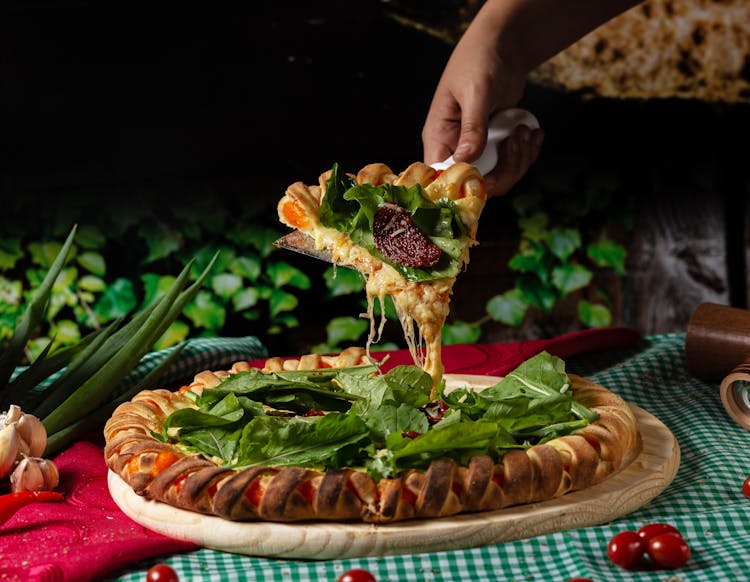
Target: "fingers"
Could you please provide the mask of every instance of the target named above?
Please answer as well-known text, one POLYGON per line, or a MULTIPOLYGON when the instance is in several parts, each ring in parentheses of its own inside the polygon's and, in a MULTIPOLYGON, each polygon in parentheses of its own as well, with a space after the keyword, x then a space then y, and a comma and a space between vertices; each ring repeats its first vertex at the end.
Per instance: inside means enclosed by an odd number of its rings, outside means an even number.
POLYGON ((498 152, 498 163, 495 169, 489 174, 485 178, 488 195, 493 196, 502 196, 509 192, 514 185, 525 175, 528 170, 536 161, 539 155, 544 138, 544 132, 540 129, 530 130, 527 126, 521 125, 515 129, 509 137, 500 144, 498 152))

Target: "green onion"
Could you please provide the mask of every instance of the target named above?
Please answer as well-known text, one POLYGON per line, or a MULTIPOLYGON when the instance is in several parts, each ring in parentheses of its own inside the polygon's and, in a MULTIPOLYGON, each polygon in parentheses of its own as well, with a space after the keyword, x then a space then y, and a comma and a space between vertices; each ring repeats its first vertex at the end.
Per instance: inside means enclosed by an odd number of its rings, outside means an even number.
POLYGON ((74 346, 50 354, 52 341, 30 366, 11 381, 14 371, 19 365, 32 332, 43 320, 54 282, 64 266, 73 244, 77 227, 74 226, 18 324, 14 334, 0 355, 0 410, 8 408, 10 404, 17 404, 41 419, 49 436, 45 454, 50 455, 105 421, 115 407, 139 391, 152 385, 180 356, 184 345, 179 346, 158 366, 133 387, 115 398, 119 384, 140 362, 198 292, 217 260, 218 252, 194 283, 187 286, 194 260, 186 265, 166 294, 125 322, 118 320, 86 336, 74 346), (48 386, 43 386, 44 381, 54 375, 59 376, 48 386))

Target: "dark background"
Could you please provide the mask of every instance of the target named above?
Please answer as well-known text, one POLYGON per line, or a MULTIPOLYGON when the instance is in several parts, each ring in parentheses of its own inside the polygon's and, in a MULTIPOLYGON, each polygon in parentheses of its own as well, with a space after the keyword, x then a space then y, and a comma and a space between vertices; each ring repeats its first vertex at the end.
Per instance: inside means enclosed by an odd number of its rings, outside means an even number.
POLYGON ((166 4, 77 2, 41 3, 5 3, 0 12, 2 47, 3 140, 6 150, 2 189, 8 197, 31 193, 58 194, 82 190, 149 186, 158 191, 207 181, 229 190, 241 188, 245 195, 277 197, 280 191, 257 192, 257 180, 283 186, 297 179, 311 180, 336 161, 352 169, 377 158, 398 167, 421 156, 420 128, 433 90, 450 48, 440 41, 405 28, 385 16, 382 3, 368 0, 356 2, 281 2, 166 4))
MULTIPOLYGON (((300 179, 310 184, 336 161, 349 171, 379 160, 399 171, 421 156, 421 128, 433 92, 452 46, 391 18, 389 4, 373 0, 319 2, 178 3, 5 2, 0 9, 1 92, 2 96, 0 191, 4 208, 0 226, 26 221, 31 226, 40 208, 82 199, 95 206, 123 199, 141 203, 189 204, 195 197, 213 196, 218 204, 239 205, 262 201, 274 204, 289 184, 300 179)), ((536 113, 547 133, 543 154, 532 174, 549 171, 576 176, 604 168, 617 174, 621 188, 636 201, 636 227, 617 320, 646 332, 683 331, 692 308, 704 298, 747 306, 746 263, 749 107, 680 100, 634 101, 591 99, 530 85, 521 105, 536 113), (723 253, 717 272, 714 253, 723 253)), ((483 309, 483 295, 502 292, 504 263, 516 247, 517 233, 505 199, 490 201, 483 217, 472 268, 456 288, 456 309, 483 309)), ((545 335, 565 331, 564 326, 541 330, 545 335)))

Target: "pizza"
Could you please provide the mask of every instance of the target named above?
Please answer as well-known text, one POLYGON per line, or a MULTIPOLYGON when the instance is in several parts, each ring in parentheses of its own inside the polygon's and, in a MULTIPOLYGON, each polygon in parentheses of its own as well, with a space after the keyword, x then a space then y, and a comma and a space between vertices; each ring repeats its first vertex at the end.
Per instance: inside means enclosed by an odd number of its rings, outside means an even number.
POLYGON ((278 204, 280 220, 310 237, 317 248, 329 251, 334 264, 355 268, 365 276, 370 332, 366 347, 350 347, 339 354, 267 359, 261 370, 239 361, 230 370, 201 372, 179 390, 145 390, 117 408, 105 426, 105 456, 108 467, 140 495, 178 507, 231 520, 303 521, 312 520, 381 523, 482 511, 547 500, 594 485, 628 464, 641 447, 635 418, 626 402, 606 388, 565 371, 565 362, 543 351, 483 391, 470 385, 448 388, 441 359, 441 330, 447 317, 452 286, 468 260, 486 197, 484 182, 476 167, 460 162, 440 171, 416 162, 397 176, 384 164, 371 164, 352 176, 336 166, 320 176, 318 185, 292 184, 278 204), (385 370, 368 349, 384 327, 375 325, 374 303, 392 296, 415 364, 385 370))
POLYGON ((356 521, 383 523, 501 509, 510 506, 548 500, 597 484, 630 463, 640 449, 636 419, 627 403, 608 389, 566 371, 563 361, 543 351, 483 391, 464 386, 448 391, 442 379, 434 397, 432 378, 419 366, 397 366, 384 373, 361 346, 330 356, 310 355, 294 359, 269 358, 261 370, 241 361, 225 371, 203 371, 179 390, 145 390, 117 408, 104 428, 106 464, 139 495, 192 511, 238 521, 356 521))
POLYGON ((418 161, 397 175, 387 165, 379 163, 367 165, 355 175, 347 174, 336 165, 320 176, 318 185, 307 185, 302 182, 292 183, 278 204, 278 215, 281 222, 311 237, 317 249, 329 251, 334 264, 354 268, 366 278, 367 314, 371 323, 367 346, 381 334, 385 320, 383 315, 377 330, 373 313, 376 298, 382 304, 386 296, 392 297, 409 349, 415 362, 428 372, 436 385, 444 375, 441 354, 441 331, 449 313, 450 296, 457 276, 469 261, 469 248, 475 245, 479 218, 486 200, 485 181, 475 166, 464 163, 456 163, 441 171, 418 161))

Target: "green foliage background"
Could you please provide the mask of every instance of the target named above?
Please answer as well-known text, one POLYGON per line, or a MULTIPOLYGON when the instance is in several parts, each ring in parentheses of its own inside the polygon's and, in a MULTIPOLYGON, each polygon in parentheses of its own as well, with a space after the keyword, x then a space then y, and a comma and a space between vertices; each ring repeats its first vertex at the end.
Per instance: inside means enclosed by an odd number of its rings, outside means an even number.
MULTIPOLYGON (((71 258, 56 281, 48 309, 47 323, 29 344, 27 358, 34 359, 52 337, 55 348, 72 345, 90 331, 137 311, 165 293, 182 267, 192 258, 196 258, 192 276, 194 280, 218 249, 220 256, 206 284, 154 347, 169 347, 189 337, 257 335, 273 353, 332 352, 352 344, 363 344, 370 324, 359 316, 366 310, 363 279, 356 271, 333 267, 274 248, 273 241, 287 231, 276 219, 275 208, 261 197, 225 197, 207 194, 160 199, 149 196, 116 197, 105 203, 84 195, 50 205, 27 205, 35 214, 18 217, 0 237, 0 342, 8 339, 33 292, 38 286, 72 224, 80 224, 71 258)), ((590 290, 577 306, 579 324, 585 328, 612 324, 611 298, 596 283, 596 274, 607 271, 624 277, 626 254, 621 235, 631 227, 632 213, 618 177, 612 173, 566 172, 547 167, 533 171, 503 202, 516 218, 518 248, 506 267, 514 274, 514 286, 494 294, 486 304, 484 315, 476 321, 451 320, 443 330, 444 344, 481 342, 484 325, 494 322, 519 328, 531 312, 543 318, 561 300, 582 289, 590 290)), ((376 349, 403 348, 397 322, 393 327, 376 349)), ((386 317, 397 319, 391 302, 386 303, 386 317)))

